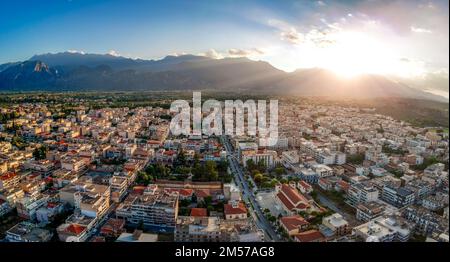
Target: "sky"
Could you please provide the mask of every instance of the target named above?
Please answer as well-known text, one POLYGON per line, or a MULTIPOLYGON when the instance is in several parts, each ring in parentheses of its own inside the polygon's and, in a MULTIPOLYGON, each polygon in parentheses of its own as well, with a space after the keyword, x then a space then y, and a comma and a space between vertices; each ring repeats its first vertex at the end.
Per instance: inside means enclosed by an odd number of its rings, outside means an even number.
POLYGON ((0 63, 26 60, 35 54, 62 52, 106 53, 134 58, 157 59, 169 55, 193 54, 204 55, 219 59, 226 57, 247 57, 254 60, 263 60, 282 70, 290 72, 298 69, 317 67, 329 69, 343 76, 349 77, 363 73, 381 74, 407 80, 438 92, 448 93, 449 43, 449 4, 448 0, 294 0, 239 0, 175 0, 155 1, 133 0, 17 0, 3 2, 0 11, 0 63))

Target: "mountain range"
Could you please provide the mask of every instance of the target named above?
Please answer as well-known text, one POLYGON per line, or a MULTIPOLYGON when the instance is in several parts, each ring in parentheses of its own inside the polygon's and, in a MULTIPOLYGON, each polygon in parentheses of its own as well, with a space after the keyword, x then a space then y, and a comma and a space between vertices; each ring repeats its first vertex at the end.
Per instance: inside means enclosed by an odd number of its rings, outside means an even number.
POLYGON ((319 68, 303 69, 288 73, 277 69, 268 63, 261 61, 255 61, 245 58, 232 58, 214 59, 203 56, 188 55, 174 56, 167 56, 160 60, 129 59, 125 57, 109 55, 62 52, 63 53, 35 55, 26 61, 10 63, 0 65, 0 91, 32 91, 36 90, 47 91, 100 91, 181 90, 204 90, 265 92, 277 94, 292 94, 310 96, 320 96, 362 98, 385 97, 399 97, 435 100, 449 102, 445 98, 431 94, 397 81, 378 75, 362 75, 352 78, 342 78, 329 71, 319 68))

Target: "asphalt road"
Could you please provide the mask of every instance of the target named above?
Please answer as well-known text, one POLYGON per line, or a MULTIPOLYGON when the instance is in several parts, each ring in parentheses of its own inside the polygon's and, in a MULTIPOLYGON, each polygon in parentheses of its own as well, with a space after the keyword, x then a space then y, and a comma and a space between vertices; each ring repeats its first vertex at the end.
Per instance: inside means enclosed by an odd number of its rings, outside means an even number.
POLYGON ((238 185, 241 189, 243 193, 243 198, 246 203, 251 203, 250 210, 252 215, 255 219, 257 226, 264 231, 269 240, 274 241, 280 241, 280 239, 270 223, 266 218, 261 210, 260 206, 256 200, 256 197, 253 193, 252 189, 250 189, 247 182, 244 177, 244 174, 234 154, 228 138, 224 136, 223 139, 224 143, 227 153, 231 171, 233 172, 235 180, 238 185))

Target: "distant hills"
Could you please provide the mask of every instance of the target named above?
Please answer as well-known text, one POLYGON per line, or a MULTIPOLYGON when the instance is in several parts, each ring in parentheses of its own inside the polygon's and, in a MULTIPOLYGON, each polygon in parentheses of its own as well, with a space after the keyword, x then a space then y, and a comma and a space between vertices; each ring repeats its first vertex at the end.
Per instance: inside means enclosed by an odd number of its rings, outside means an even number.
POLYGON ((431 94, 379 75, 363 75, 349 79, 341 78, 324 69, 304 69, 289 73, 277 69, 266 62, 250 60, 246 58, 235 58, 213 59, 207 57, 191 55, 167 56, 160 60, 152 60, 132 59, 119 56, 94 54, 64 53, 35 55, 26 61, 0 65, 0 91, 31 91, 35 90, 52 91, 85 91, 90 90, 109 91, 118 90, 123 91, 158 90, 205 90, 265 92, 279 94, 293 94, 309 96, 327 96, 356 98, 395 97, 414 98, 444 101, 449 102, 445 98, 431 94))

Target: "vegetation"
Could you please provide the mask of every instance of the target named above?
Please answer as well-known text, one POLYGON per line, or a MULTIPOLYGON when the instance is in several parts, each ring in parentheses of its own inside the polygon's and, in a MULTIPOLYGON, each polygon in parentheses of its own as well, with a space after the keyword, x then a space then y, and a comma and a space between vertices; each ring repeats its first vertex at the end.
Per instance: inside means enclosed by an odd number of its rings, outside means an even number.
POLYGON ((0 116, 0 124, 5 124, 9 121, 15 119, 19 117, 19 114, 16 112, 9 112, 5 113, 1 113, 0 116))
POLYGON ((48 147, 44 146, 40 146, 42 147, 36 148, 33 152, 33 157, 38 160, 41 160, 46 158, 46 154, 48 151, 48 147))
POLYGON ((432 156, 433 157, 428 157, 424 159, 423 163, 421 165, 417 165, 410 167, 413 169, 421 171, 425 170, 428 166, 438 163, 439 163, 439 161, 436 157, 432 156))
POLYGON ((328 210, 324 212, 317 212, 315 211, 311 212, 310 216, 308 219, 308 221, 310 224, 315 226, 321 224, 324 217, 326 217, 331 215, 335 212, 328 210))
POLYGON ((396 149, 391 148, 385 145, 383 145, 382 148, 382 152, 388 154, 395 154, 402 155, 406 153, 403 149, 400 148, 396 149))
POLYGON ((347 162, 351 164, 355 164, 359 165, 362 164, 365 158, 365 155, 363 154, 353 154, 355 155, 351 155, 347 157, 347 162))
POLYGON ((20 150, 24 150, 28 145, 26 141, 21 137, 17 136, 14 136, 12 139, 11 144, 16 147, 20 150))

